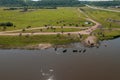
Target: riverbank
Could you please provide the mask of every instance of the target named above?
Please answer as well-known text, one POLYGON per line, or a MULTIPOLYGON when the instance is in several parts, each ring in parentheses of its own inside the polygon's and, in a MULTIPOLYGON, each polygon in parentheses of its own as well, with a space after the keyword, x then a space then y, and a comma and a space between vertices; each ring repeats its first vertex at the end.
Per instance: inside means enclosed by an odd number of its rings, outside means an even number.
POLYGON ((1 71, 0 80, 34 80, 34 79, 38 80, 42 80, 42 79, 46 77, 46 75, 50 76, 54 76, 56 80, 104 80, 104 79, 108 80, 112 80, 116 79, 120 80, 120 75, 119 77, 120 69, 120 50, 120 46, 119 41, 120 43, 120 37, 119 39, 111 40, 102 42, 99 48, 86 48, 81 45, 76 43, 73 48, 57 48, 57 50, 56 50, 52 48, 44 50, 28 50, 12 49, 8 49, 6 50, 0 49, 0 62, 1 66, 0 71, 1 71), (86 49, 86 52, 83 53, 83 50, 86 49), (107 43, 107 47, 103 46, 107 43), (67 50, 66 52, 62 52, 65 50, 67 50), (76 50, 76 52, 72 52, 75 50, 76 50), (6 77, 4 76, 9 75, 6 77), (40 78, 41 75, 41 79, 40 78))
POLYGON ((85 19, 88 20, 94 23, 96 25, 91 26, 88 28, 84 30, 73 32, 58 32, 60 33, 56 32, 44 32, 28 33, 21 33, 17 32, 15 33, 1 32, 0 35, 0 48, 16 48, 35 49, 33 48, 38 49, 47 48, 52 46, 53 45, 60 45, 64 44, 64 45, 75 42, 79 42, 83 41, 86 37, 87 36, 89 35, 95 30, 101 26, 101 24, 91 19, 87 18, 85 19), (49 46, 45 44, 50 44, 49 46), (38 44, 43 44, 41 45, 38 44))
POLYGON ((93 36, 85 35, 64 35, 60 34, 54 35, 40 35, 28 36, 22 35, 24 36, 0 36, 0 48, 3 49, 44 49, 54 47, 64 47, 66 45, 71 44, 69 43, 79 42, 83 43, 85 46, 90 47, 99 46, 97 45, 99 41, 108 40, 114 39, 118 37, 120 37, 120 31, 118 30, 106 30, 106 29, 101 31, 99 28, 98 30, 94 31, 92 35, 93 36), (94 33, 94 37, 93 35, 94 33))
POLYGON ((82 36, 81 35, 81 39, 78 35, 65 35, 59 34, 57 35, 41 35, 27 36, 0 36, 0 48, 7 49, 5 48, 13 49, 11 48, 22 49, 33 49, 31 48, 35 49, 34 48, 38 49, 45 48, 43 47, 47 48, 46 45, 46 44, 50 44, 49 47, 50 47, 50 45, 52 46, 57 45, 61 45, 65 44, 64 45, 74 42, 79 42, 85 38, 86 38, 86 35, 82 36), (41 46, 39 45, 42 44, 41 46))
POLYGON ((107 40, 114 39, 120 37, 120 30, 108 29, 99 29, 93 32, 93 33, 99 40, 104 41, 102 40, 107 40))

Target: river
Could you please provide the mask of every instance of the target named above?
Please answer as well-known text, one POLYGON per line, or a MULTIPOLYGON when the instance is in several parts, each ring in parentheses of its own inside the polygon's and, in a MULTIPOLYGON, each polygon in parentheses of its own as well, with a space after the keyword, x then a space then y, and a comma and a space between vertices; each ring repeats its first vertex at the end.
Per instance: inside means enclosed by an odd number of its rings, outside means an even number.
POLYGON ((0 80, 120 80, 120 38, 118 38, 113 40, 103 41, 102 40, 101 45, 99 48, 93 47, 95 48, 86 48, 81 45, 82 44, 76 43, 72 44, 73 48, 58 48, 56 52, 54 48, 52 48, 44 50, 21 50, 17 49, 3 50, 1 48, 0 53, 0 80), (73 52, 73 50, 78 50, 78 52, 73 52), (83 51, 84 49, 84 53, 83 51))

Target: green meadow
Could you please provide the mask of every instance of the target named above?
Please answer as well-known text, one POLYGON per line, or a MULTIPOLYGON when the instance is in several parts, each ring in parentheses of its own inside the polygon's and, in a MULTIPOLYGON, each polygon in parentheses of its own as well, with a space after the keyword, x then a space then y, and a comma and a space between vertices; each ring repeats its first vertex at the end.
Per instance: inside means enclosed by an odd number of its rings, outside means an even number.
MULTIPOLYGON (((29 26, 32 26, 29 28, 40 27, 45 27, 45 25, 50 26, 56 26, 55 30, 53 29, 45 29, 47 28, 42 29, 42 31, 43 32, 70 32, 79 31, 82 29, 76 27, 82 27, 90 26, 92 24, 85 24, 86 21, 84 15, 81 13, 79 13, 78 8, 74 7, 59 7, 61 8, 53 9, 37 9, 29 10, 26 12, 21 12, 21 10, 3 10, 6 8, 0 8, 0 22, 12 22, 17 27, 7 27, 6 31, 7 30, 11 30, 24 29, 29 26), (57 26, 62 27, 66 26, 71 27, 71 28, 57 28, 57 26), (73 27, 75 27, 77 28, 72 28, 73 27)), ((63 35, 44 35, 34 36, 30 35, 29 37, 23 36, 0 36, 0 47, 3 48, 19 48, 24 47, 30 45, 37 45, 41 43, 50 43, 55 45, 58 44, 65 44, 73 42, 80 41, 80 39, 71 35, 67 36, 63 35)), ((34 29, 32 30, 26 30, 22 33, 27 32, 40 32, 41 30, 41 29, 34 29)), ((1 25, 0 29, 2 32, 2 28, 3 28, 1 25)))
POLYGON ((90 26, 86 24, 87 25, 85 25, 85 21, 86 21, 83 16, 83 14, 80 14, 76 7, 59 7, 61 8, 53 9, 37 9, 29 10, 26 12, 21 12, 21 10, 3 10, 6 8, 0 8, 0 22, 10 22, 15 23, 13 24, 17 27, 13 28, 14 27, 10 28, 7 28, 7 30, 21 29, 27 27, 27 26, 36 27, 44 27, 45 25, 52 26, 68 26, 72 25, 73 26, 77 25, 80 26, 84 25, 84 26, 90 26))
POLYGON ((103 27, 112 28, 120 28, 120 22, 119 22, 111 22, 106 19, 119 20, 120 21, 120 13, 118 12, 113 12, 101 10, 97 10, 86 7, 84 7, 82 8, 87 15, 93 19, 101 23, 103 27))
MULTIPOLYGON (((14 30, 21 29, 21 31, 18 31, 20 33, 28 33, 28 32, 32 33, 39 32, 70 32, 81 31, 83 27, 88 28, 86 27, 91 26, 95 24, 85 24, 86 20, 84 19, 86 18, 84 14, 79 11, 77 7, 60 7, 56 9, 37 9, 29 10, 26 12, 21 12, 21 10, 3 10, 3 8, 0 8, 0 22, 12 22, 17 27, 10 27, 5 30, 14 30), (38 29, 25 29, 29 26, 32 26, 29 28, 34 28, 36 27, 38 29), (49 30, 48 27, 45 27, 45 25, 49 26, 49 30), (24 29, 26 30, 24 31, 22 31, 24 29), (53 27, 52 29, 50 28, 53 27), (72 28, 73 27, 75 28, 72 28)), ((63 44, 67 44, 73 42, 78 42, 85 39, 88 35, 82 35, 81 34, 82 38, 78 35, 63 35, 57 34, 55 35, 39 35, 19 36, 21 35, 15 36, 0 36, 0 48, 23 48, 27 46, 33 46, 37 45, 41 43, 49 43, 54 45, 63 44)), ((91 9, 87 7, 82 7, 81 9, 83 10, 85 14, 86 14, 92 19, 93 19, 102 24, 103 28, 102 29, 104 30, 99 29, 94 31, 93 33, 95 33, 95 36, 99 38, 99 40, 112 39, 120 36, 120 30, 113 30, 113 28, 117 28, 120 29, 120 23, 112 22, 107 21, 107 19, 120 20, 120 13, 106 11, 98 10, 91 9), (108 29, 105 29, 106 28, 108 29)), ((0 27, 0 31, 2 31, 2 27, 0 27)))

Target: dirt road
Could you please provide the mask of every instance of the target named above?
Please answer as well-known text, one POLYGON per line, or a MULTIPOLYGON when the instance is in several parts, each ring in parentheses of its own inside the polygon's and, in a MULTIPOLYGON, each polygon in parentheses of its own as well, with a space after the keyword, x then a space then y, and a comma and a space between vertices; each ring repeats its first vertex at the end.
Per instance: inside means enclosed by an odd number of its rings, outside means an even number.
MULTIPOLYGON (((89 35, 95 30, 100 27, 101 27, 101 24, 94 20, 89 18, 88 16, 86 19, 87 20, 92 22, 96 25, 92 26, 89 27, 85 30, 74 32, 62 32, 64 33, 58 32, 42 32, 28 33, 22 33, 23 36, 24 35, 55 35, 59 33, 60 34, 69 34, 67 33, 74 34, 84 34, 89 35)), ((18 31, 22 31, 20 30, 15 30, 11 31, 8 31, 0 32, 0 35, 3 36, 16 36, 22 34, 18 31)), ((30 28, 30 30, 39 29, 44 27, 39 27, 37 28, 30 28)), ((81 12, 80 10, 79 12, 81 12)), ((74 26, 73 28, 75 28, 74 26)), ((71 27, 70 26, 70 28, 71 28, 71 27)))
MULTIPOLYGON (((22 33, 22 35, 29 35, 27 34, 32 35, 30 34, 35 35, 54 35, 59 33, 60 34, 69 34, 67 33, 76 34, 87 34, 88 35, 92 33, 90 32, 92 32, 101 26, 101 24, 91 19, 88 18, 86 19, 94 23, 95 25, 90 27, 85 30, 74 32, 62 32, 64 33, 58 32, 37 32, 33 34, 34 33, 22 33)), ((15 36, 20 34, 20 33, 16 31, 22 31, 20 30, 13 30, 15 31, 10 31, 0 32, 0 35, 5 35, 3 36, 7 35, 6 36, 8 35, 11 36, 15 36), (12 32, 16 32, 17 33, 12 33, 12 32)), ((34 29, 36 29, 35 27, 34 29)), ((31 28, 31 30, 32 30, 32 29, 31 28)))
POLYGON ((101 8, 95 7, 89 5, 85 5, 88 7, 94 9, 107 11, 116 12, 120 12, 119 10, 114 10, 101 8))

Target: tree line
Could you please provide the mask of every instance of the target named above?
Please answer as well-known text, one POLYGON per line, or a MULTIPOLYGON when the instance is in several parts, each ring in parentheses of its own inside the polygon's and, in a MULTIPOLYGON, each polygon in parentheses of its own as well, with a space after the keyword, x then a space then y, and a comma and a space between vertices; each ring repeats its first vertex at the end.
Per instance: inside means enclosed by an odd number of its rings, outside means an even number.
POLYGON ((105 7, 112 6, 120 6, 120 1, 116 1, 118 0, 114 1, 99 1, 93 2, 89 2, 90 5, 99 6, 105 7))
POLYGON ((113 6, 120 5, 120 1, 119 0, 117 1, 118 0, 112 1, 91 1, 93 2, 89 1, 85 1, 73 0, 41 0, 37 1, 27 0, 0 0, 0 6, 16 7, 30 6, 37 7, 42 7, 46 6, 51 7, 60 6, 64 7, 65 6, 84 6, 84 4, 88 4, 98 6, 104 6, 102 7, 113 6))

